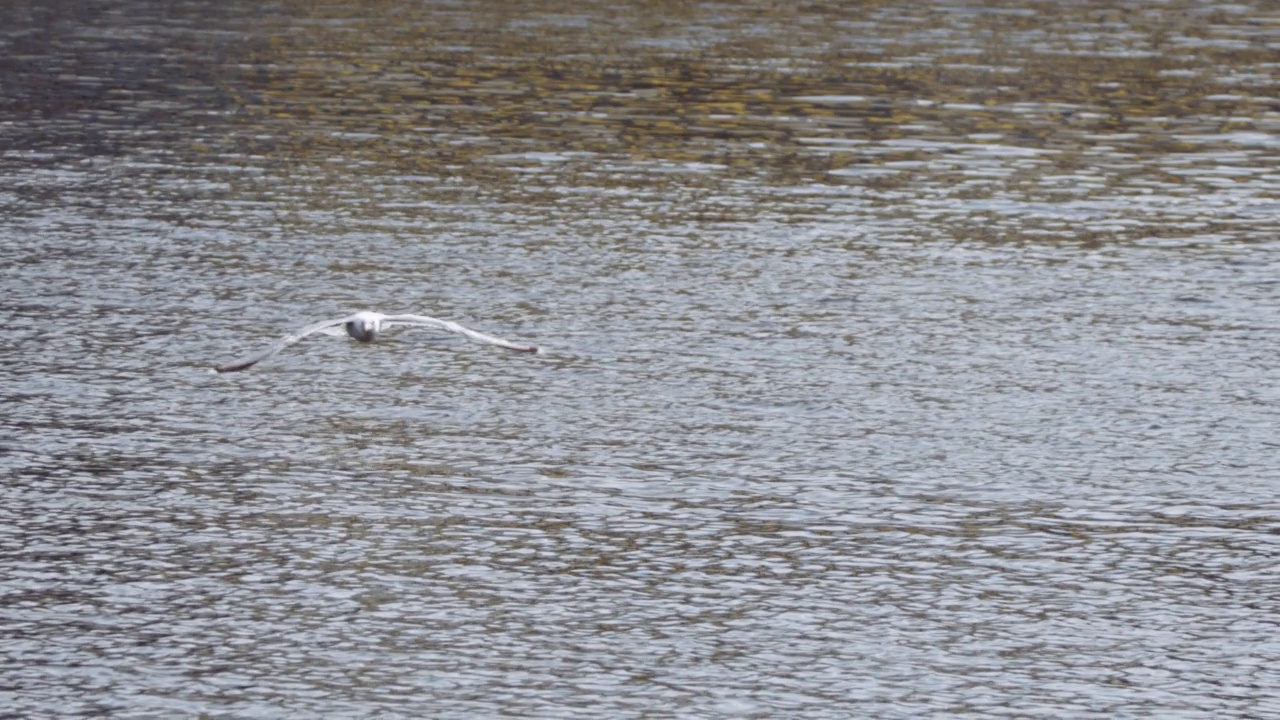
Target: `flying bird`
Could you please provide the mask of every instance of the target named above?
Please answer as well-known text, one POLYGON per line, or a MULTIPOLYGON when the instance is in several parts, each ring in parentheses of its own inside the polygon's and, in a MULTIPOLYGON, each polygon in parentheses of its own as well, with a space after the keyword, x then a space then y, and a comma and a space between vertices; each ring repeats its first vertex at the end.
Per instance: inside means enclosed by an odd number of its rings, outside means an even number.
POLYGON ((362 311, 346 317, 313 323, 283 337, 260 354, 245 360, 216 367, 217 373, 234 372, 246 370, 308 336, 318 332, 333 335, 340 335, 344 332, 351 337, 362 342, 372 342, 385 327, 398 326, 427 327, 456 333, 476 341, 522 352, 538 352, 538 347, 518 344, 469 329, 453 322, 422 315, 389 315, 368 311, 362 311))

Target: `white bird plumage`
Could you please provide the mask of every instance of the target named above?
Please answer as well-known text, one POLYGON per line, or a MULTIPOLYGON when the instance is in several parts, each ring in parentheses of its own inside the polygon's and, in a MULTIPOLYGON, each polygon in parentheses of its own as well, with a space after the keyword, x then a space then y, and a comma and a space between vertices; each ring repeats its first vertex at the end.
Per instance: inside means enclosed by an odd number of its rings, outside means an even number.
POLYGON ((476 341, 522 352, 538 352, 538 347, 518 344, 464 327, 456 323, 427 316, 406 314, 389 315, 368 311, 362 311, 346 317, 313 323, 284 336, 262 353, 242 361, 215 367, 218 373, 242 371, 251 367, 310 335, 319 332, 338 335, 344 333, 361 342, 372 342, 384 328, 394 326, 428 327, 459 334, 476 341))

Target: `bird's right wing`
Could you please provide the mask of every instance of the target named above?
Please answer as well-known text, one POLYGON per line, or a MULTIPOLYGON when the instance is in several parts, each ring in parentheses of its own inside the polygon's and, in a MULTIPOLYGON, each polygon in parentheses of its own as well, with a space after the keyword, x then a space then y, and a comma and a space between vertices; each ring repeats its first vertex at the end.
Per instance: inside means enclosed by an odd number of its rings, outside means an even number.
POLYGON ((309 335, 341 325, 351 320, 354 316, 350 316, 342 318, 317 322, 302 328, 281 338, 263 352, 257 355, 245 360, 216 367, 215 370, 219 373, 243 371, 272 356, 309 335))

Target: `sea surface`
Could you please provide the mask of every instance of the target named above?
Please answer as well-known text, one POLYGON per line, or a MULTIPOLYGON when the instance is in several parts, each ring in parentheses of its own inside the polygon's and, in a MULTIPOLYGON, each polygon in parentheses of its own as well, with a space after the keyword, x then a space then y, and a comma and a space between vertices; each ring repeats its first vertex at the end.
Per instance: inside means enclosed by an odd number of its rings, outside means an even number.
POLYGON ((1273 3, 1129 2, 517 2, 91 0, 4 5, 0 22, 0 718, 411 718, 1280 718, 1280 15, 1273 3), (530 356, 420 329, 389 331, 372 344, 315 334, 245 373, 214 373, 304 325, 360 310, 431 315, 542 349, 530 356))

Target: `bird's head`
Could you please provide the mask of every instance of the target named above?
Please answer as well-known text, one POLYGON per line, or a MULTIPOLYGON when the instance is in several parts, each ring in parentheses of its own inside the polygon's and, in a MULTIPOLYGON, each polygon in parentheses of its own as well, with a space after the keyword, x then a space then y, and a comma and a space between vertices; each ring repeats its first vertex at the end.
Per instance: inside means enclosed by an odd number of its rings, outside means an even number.
POLYGON ((348 334, 353 338, 362 342, 372 342, 380 329, 378 319, 374 317, 367 317, 357 316, 345 324, 345 328, 348 334))

